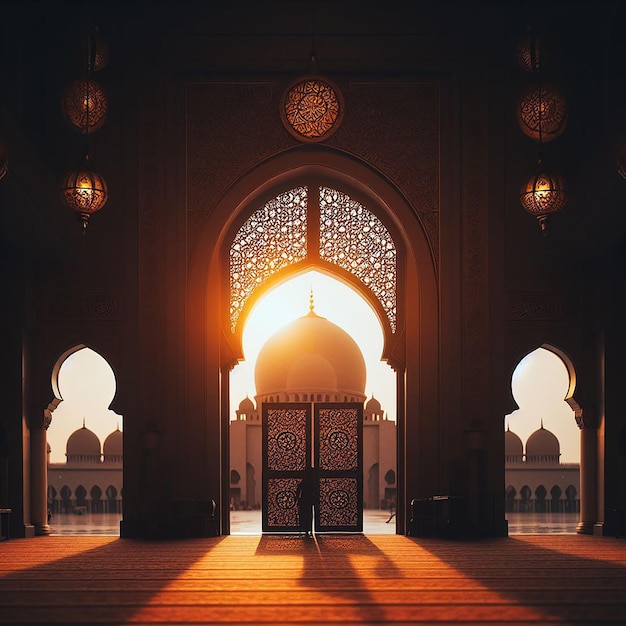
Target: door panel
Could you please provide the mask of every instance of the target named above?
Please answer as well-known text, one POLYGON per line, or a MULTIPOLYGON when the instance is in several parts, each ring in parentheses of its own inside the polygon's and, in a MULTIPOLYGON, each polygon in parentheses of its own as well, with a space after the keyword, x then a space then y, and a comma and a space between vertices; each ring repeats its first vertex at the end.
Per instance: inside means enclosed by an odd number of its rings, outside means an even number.
POLYGON ((265 403, 262 410, 263 474, 262 532, 272 532, 299 531, 300 525, 297 490, 306 469, 310 466, 311 452, 311 405, 304 403, 265 403))
POLYGON ((262 412, 263 452, 263 483, 262 532, 296 532, 302 530, 299 509, 298 488, 313 460, 315 524, 315 532, 363 532, 362 464, 363 434, 363 405, 358 403, 265 403, 262 412), (312 441, 314 441, 315 455, 311 460, 312 441), (312 406, 315 417, 314 429, 312 422, 312 406))
POLYGON ((362 467, 363 437, 363 405, 358 403, 315 403, 315 427, 314 431, 315 449, 314 461, 319 482, 318 505, 315 510, 315 527, 318 532, 331 531, 346 531, 361 532, 363 528, 362 467))

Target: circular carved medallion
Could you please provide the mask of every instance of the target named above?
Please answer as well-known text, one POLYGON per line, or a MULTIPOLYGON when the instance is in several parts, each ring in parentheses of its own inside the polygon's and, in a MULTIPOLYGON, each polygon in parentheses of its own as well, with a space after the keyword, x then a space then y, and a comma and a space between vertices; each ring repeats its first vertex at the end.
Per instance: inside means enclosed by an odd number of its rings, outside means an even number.
POLYGON ((332 449, 337 450, 341 450, 347 448, 349 444, 349 439, 345 432, 341 431, 333 431, 328 435, 328 439, 329 445, 332 449))
POLYGON ((342 97, 337 87, 326 78, 315 76, 309 76, 305 78, 299 78, 288 87, 281 100, 281 117, 286 128, 290 134, 300 141, 307 142, 319 142, 325 140, 334 133, 340 124, 344 109, 342 97))
POLYGON ((348 506, 349 502, 349 494, 345 490, 339 489, 335 489, 329 494, 328 501, 331 506, 336 509, 342 509, 348 506))
POLYGON ((276 503, 279 509, 290 509, 295 507, 296 503, 296 497, 293 491, 285 490, 280 490, 276 495, 276 503))
POLYGON ((285 451, 291 451, 296 447, 297 443, 297 439, 294 433, 288 431, 284 431, 279 434, 276 439, 278 448, 285 451))

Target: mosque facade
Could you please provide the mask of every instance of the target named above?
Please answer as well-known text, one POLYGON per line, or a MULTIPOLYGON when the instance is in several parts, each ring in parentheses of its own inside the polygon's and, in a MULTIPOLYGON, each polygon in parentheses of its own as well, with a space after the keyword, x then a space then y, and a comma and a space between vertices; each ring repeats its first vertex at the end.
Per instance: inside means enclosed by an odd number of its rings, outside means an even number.
POLYGON ((543 422, 539 428, 529 436, 524 446, 519 436, 508 428, 505 433, 505 491, 507 512, 534 513, 577 513, 580 509, 580 463, 560 463, 560 442, 554 434, 543 427, 543 422))
POLYGON ((316 314, 311 303, 310 311, 274 334, 261 349, 255 367, 255 380, 256 394, 253 400, 247 397, 240 402, 235 419, 230 422, 230 505, 233 509, 261 507, 262 446, 262 412, 264 403, 288 402, 309 403, 323 402, 354 403, 365 403, 363 414, 363 507, 368 508, 386 508, 395 503, 397 494, 396 479, 396 423, 388 419, 379 401, 372 396, 367 402, 365 393, 366 375, 365 362, 360 349, 348 333, 327 319, 316 314))
MULTIPOLYGON (((114 513, 118 514, 122 512, 123 445, 123 436, 119 428, 108 435, 102 445, 97 435, 84 425, 70 435, 66 444, 66 463, 47 463, 48 491, 48 508, 51 514, 66 513, 82 514, 87 513, 114 513)), ((51 453, 48 446, 48 458, 51 453)))

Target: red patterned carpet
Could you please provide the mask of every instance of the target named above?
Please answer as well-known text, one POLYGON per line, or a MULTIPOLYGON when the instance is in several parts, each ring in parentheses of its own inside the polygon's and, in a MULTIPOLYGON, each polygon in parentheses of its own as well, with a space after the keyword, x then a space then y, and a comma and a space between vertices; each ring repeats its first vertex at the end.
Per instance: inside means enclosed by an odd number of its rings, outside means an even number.
POLYGON ((48 537, 0 542, 0 623, 159 624, 435 624, 626 624, 626 541, 622 539, 547 535, 463 542, 395 536, 328 535, 309 540, 285 536, 239 536, 167 542, 148 542, 108 537, 48 537))

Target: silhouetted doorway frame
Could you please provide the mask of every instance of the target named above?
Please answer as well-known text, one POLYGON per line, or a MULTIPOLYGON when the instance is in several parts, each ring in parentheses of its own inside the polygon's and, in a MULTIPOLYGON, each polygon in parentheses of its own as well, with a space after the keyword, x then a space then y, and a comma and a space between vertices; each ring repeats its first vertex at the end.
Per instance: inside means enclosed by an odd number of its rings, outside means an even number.
POLYGON ((268 199, 302 180, 323 180, 360 202, 376 215, 392 233, 398 256, 397 309, 398 325, 394 334, 382 325, 385 338, 382 358, 396 371, 398 512, 397 532, 404 534, 406 527, 406 502, 421 493, 441 493, 445 464, 441 461, 439 405, 439 301, 436 266, 432 246, 416 210, 387 178, 361 160, 328 146, 299 146, 261 162, 229 189, 202 225, 190 263, 187 314, 187 407, 189 419, 205 425, 201 434, 207 460, 202 489, 209 494, 217 493, 219 479, 219 503, 220 531, 230 533, 229 506, 229 372, 244 357, 242 347, 242 329, 253 305, 268 290, 295 275, 311 269, 317 269, 351 285, 380 313, 381 306, 367 289, 350 274, 313 256, 269 278, 258 287, 241 313, 234 334, 230 328, 228 288, 228 250, 239 225, 268 199), (221 415, 217 430, 211 417, 216 411, 221 415), (409 456, 405 452, 407 444, 411 449, 409 456))

